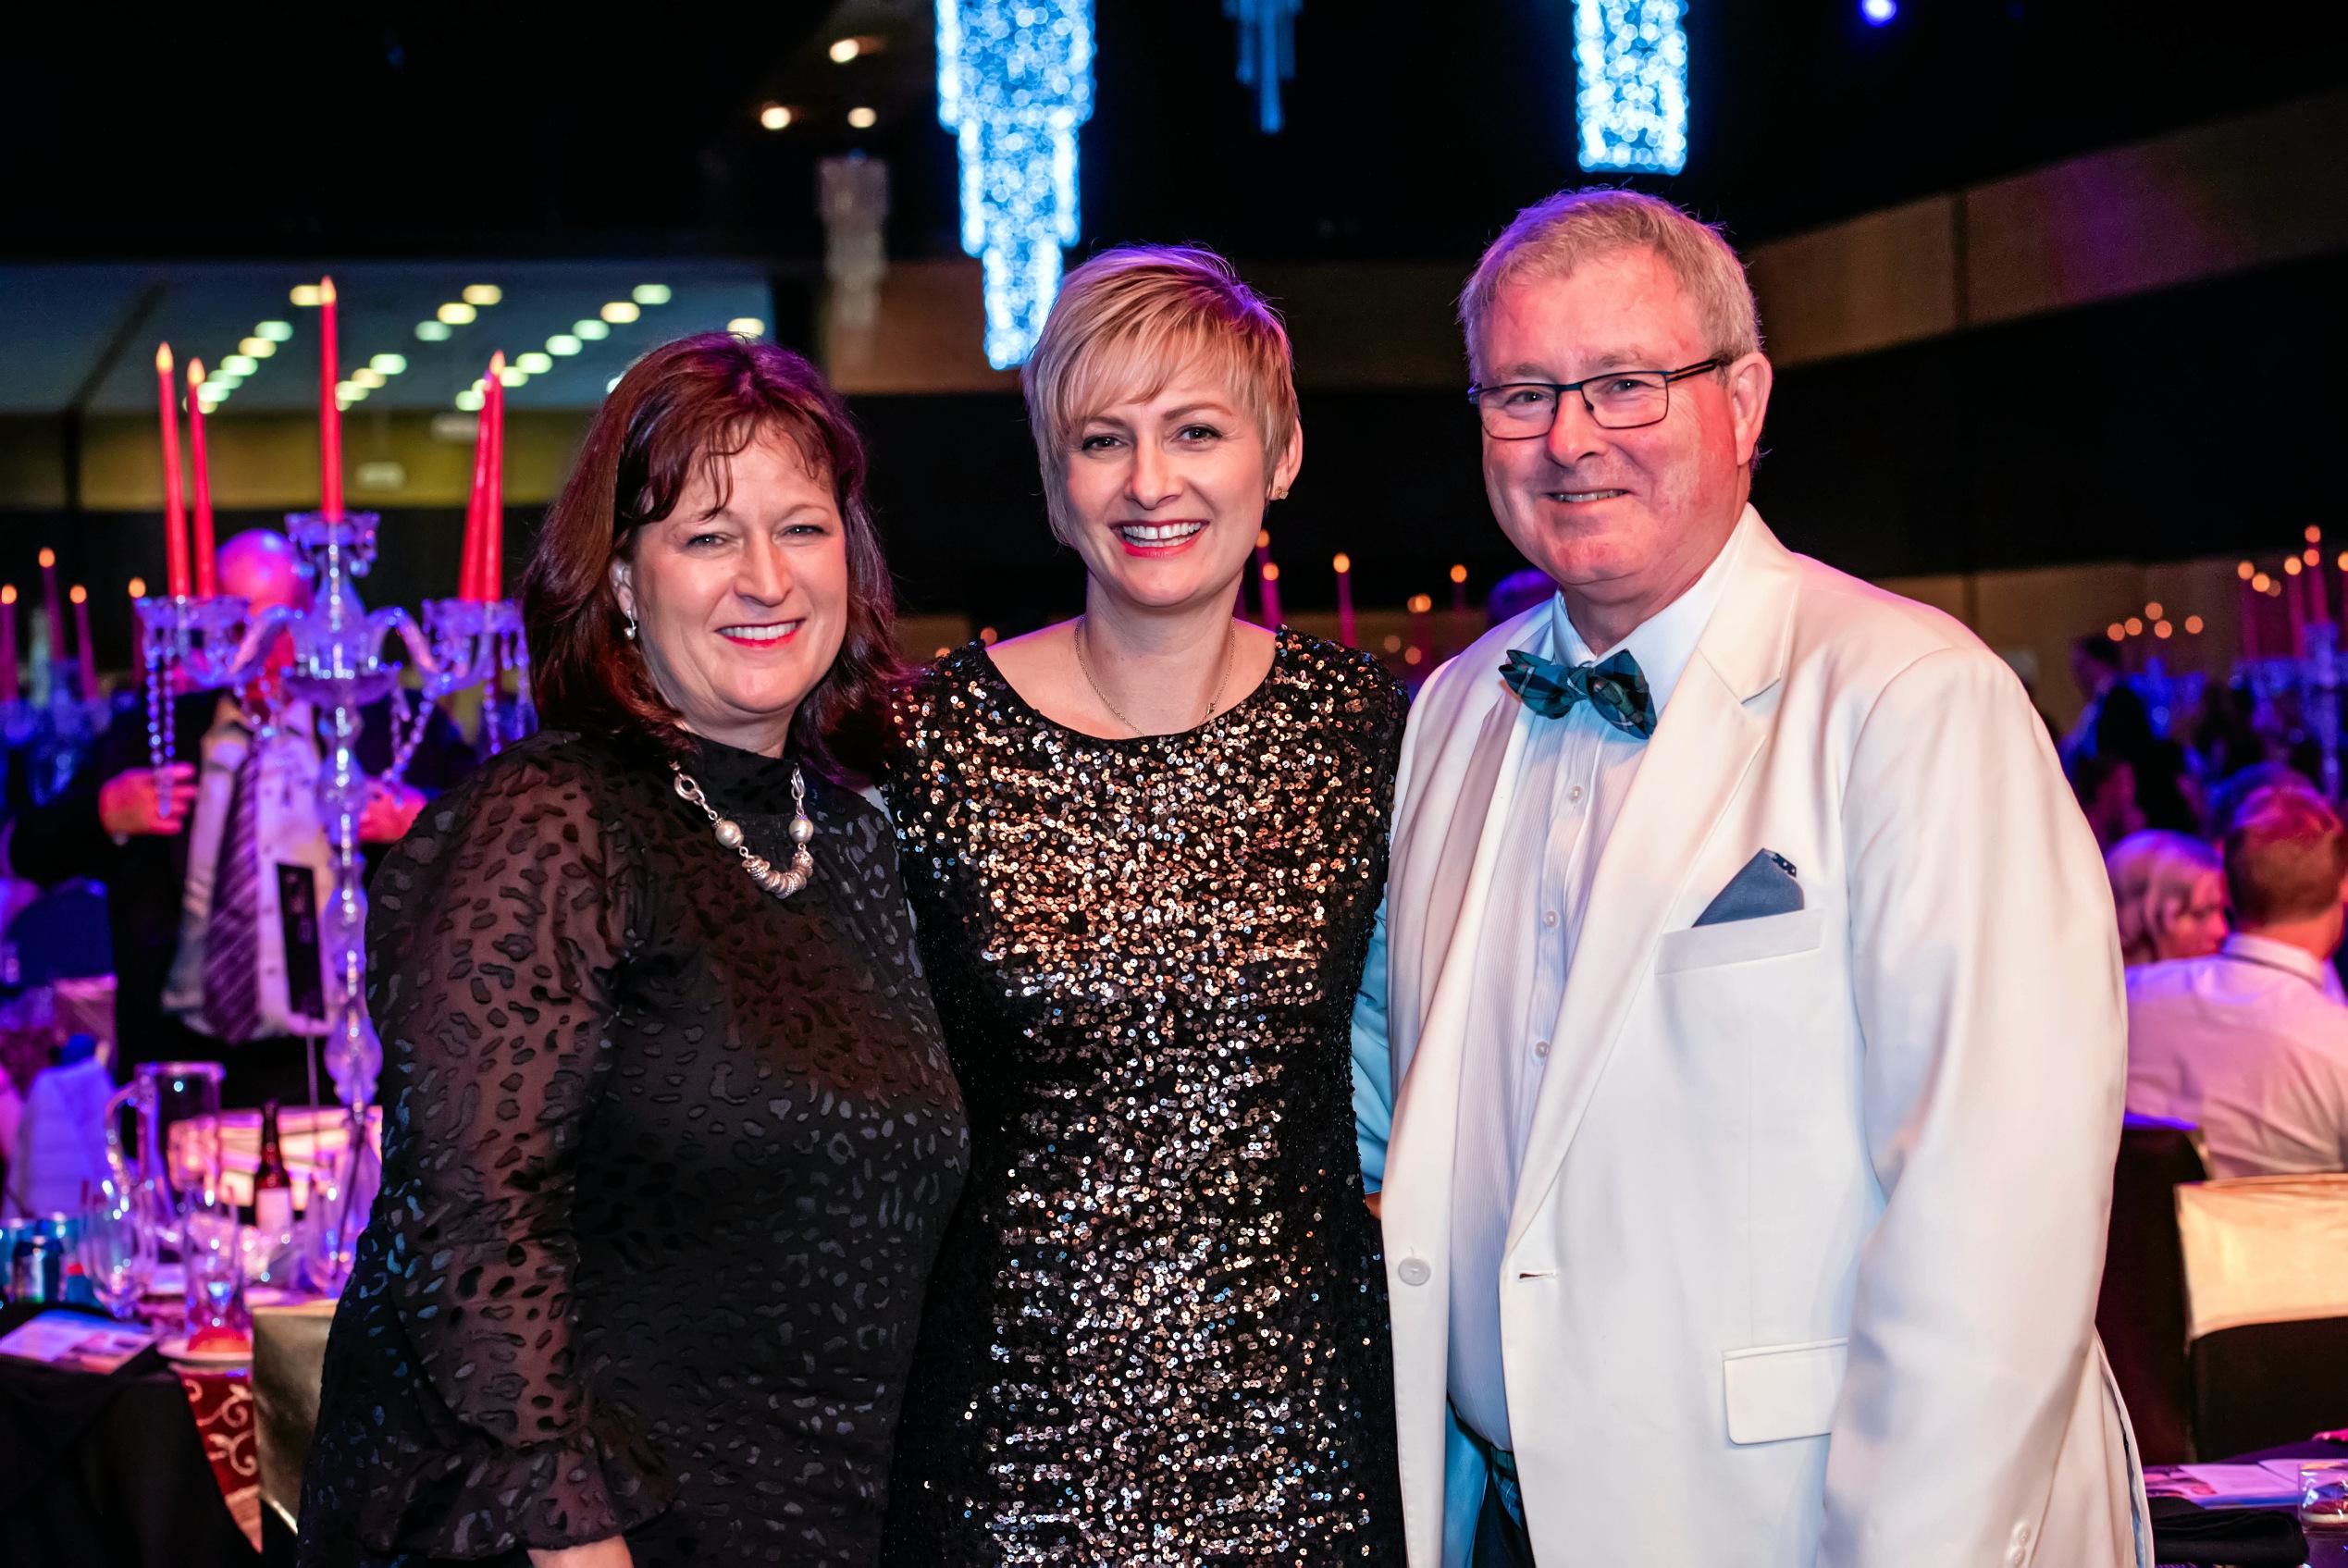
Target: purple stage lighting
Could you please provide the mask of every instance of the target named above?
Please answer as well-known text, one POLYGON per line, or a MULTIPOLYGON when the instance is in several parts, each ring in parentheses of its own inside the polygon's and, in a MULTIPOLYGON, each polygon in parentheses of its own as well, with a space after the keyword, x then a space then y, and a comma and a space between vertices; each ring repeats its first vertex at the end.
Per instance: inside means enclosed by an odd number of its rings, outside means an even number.
POLYGON ((1898 9, 1897 0, 1861 0, 1860 9, 1862 19, 1871 26, 1881 27, 1888 24, 1897 17, 1898 9))

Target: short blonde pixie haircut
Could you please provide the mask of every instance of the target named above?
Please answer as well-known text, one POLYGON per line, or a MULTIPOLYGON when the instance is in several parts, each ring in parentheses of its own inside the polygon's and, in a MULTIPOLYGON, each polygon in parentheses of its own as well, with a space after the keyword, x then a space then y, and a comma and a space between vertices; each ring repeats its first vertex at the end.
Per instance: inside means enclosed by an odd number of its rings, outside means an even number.
POLYGON ((1035 348, 1021 368, 1021 383, 1056 537, 1068 543, 1072 524, 1066 514, 1066 466, 1084 420, 1120 402, 1155 397, 1177 377, 1197 367, 1220 381, 1261 434, 1268 477, 1294 441, 1299 417, 1289 337, 1278 315, 1217 253, 1196 247, 1133 246, 1106 251, 1077 266, 1065 278, 1035 348))
POLYGON ((1583 262, 1625 250, 1651 249, 1659 254, 1692 302, 1706 335, 1708 355, 1731 364, 1762 346, 1757 308, 1742 263, 1717 228, 1702 223, 1674 204, 1636 191, 1609 187, 1563 191, 1522 211, 1484 253, 1459 301, 1459 316, 1466 340, 1472 373, 1479 377, 1477 329, 1505 285, 1520 279, 1546 279, 1566 276, 1583 262))

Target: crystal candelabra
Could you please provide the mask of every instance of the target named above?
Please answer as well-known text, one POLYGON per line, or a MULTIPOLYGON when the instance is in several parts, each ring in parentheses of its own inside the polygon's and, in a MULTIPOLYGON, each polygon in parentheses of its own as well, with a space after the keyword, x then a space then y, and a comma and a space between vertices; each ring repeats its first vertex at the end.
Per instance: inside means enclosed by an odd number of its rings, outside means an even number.
POLYGON ((370 784, 356 755, 362 706, 392 696, 393 756, 383 778, 396 782, 420 740, 440 698, 487 685, 482 736, 488 750, 531 728, 526 653, 518 608, 510 601, 428 600, 420 624, 402 609, 366 610, 355 587, 376 559, 376 515, 295 513, 286 521, 310 595, 303 608, 273 607, 257 613, 241 598, 147 598, 138 607, 140 641, 146 679, 151 759, 158 768, 173 760, 172 698, 180 693, 244 685, 261 677, 278 636, 290 638, 293 656, 283 675, 286 692, 312 703, 323 718, 316 808, 333 854, 333 886, 319 926, 327 1031, 324 1056, 339 1101, 352 1110, 353 1139, 360 1136, 381 1068, 381 1049, 365 1007, 365 898, 358 828, 370 784), (383 658, 386 640, 396 633, 420 677, 418 700, 410 708, 402 664, 383 658), (498 686, 506 672, 514 672, 518 691, 512 714, 500 713, 498 686))

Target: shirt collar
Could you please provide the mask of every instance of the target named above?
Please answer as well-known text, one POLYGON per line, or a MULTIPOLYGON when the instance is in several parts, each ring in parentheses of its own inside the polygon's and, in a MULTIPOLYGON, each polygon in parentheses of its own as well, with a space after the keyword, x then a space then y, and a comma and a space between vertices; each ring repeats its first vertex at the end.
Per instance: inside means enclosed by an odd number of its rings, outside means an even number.
POLYGON ((2248 962, 2285 969, 2320 985, 2322 981, 2323 961, 2303 948, 2249 933, 2237 932, 2229 935, 2221 945, 2221 953, 2248 962))
MULTIPOLYGON (((1655 711, 1660 716, 1689 662, 1702 633, 1725 589, 1754 515, 1749 505, 1717 555, 1691 586, 1633 630, 1616 648, 1631 652, 1650 687, 1655 711)), ((1552 657, 1570 666, 1589 662, 1596 657, 1571 621, 1562 593, 1552 597, 1547 632, 1552 657)))

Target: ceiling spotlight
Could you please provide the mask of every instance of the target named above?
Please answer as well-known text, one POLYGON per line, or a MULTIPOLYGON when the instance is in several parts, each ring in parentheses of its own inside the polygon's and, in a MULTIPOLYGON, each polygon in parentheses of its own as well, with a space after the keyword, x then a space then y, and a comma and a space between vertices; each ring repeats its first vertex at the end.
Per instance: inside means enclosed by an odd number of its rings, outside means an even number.
POLYGON ((515 364, 520 369, 530 375, 540 375, 551 370, 554 362, 547 353, 537 352, 526 352, 517 356, 515 364))
POLYGON ((229 371, 224 367, 212 375, 204 383, 205 389, 224 393, 234 390, 241 385, 243 377, 229 371))
POLYGON ((379 389, 387 384, 387 378, 370 366, 357 368, 352 373, 350 380, 352 385, 371 390, 379 389))
POLYGON ((793 121, 792 110, 783 105, 771 103, 763 105, 760 111, 759 123, 769 131, 777 131, 786 129, 793 121))
POLYGON ((517 388, 525 384, 529 378, 529 373, 515 365, 507 365, 499 374, 499 378, 503 386, 510 388, 517 388))
POLYGON ((858 130, 870 130, 877 124, 877 113, 872 107, 860 105, 851 109, 847 116, 848 126, 858 130))
POLYGON ((620 376, 614 376, 607 381, 606 390, 607 394, 615 390, 621 379, 620 376))
POLYGON ((228 375, 239 377, 248 377, 257 371, 257 363, 250 357, 242 354, 227 355, 220 363, 219 370, 228 375))
POLYGON ((293 286, 290 291, 290 302, 297 307, 315 307, 321 302, 321 291, 318 285, 306 283, 293 286))
POLYGON ((257 360, 270 357, 276 351, 276 343, 267 339, 252 335, 241 340, 238 352, 244 356, 257 360))
POLYGON ((726 331, 736 336, 753 339, 762 337, 766 331, 766 324, 758 317, 736 317, 728 322, 726 331))
POLYGON ((292 327, 289 322, 272 319, 259 322, 254 328, 254 335, 264 340, 276 343, 289 341, 292 335, 292 327))
POLYGON ((610 332, 609 327, 603 320, 589 318, 575 322, 572 331, 579 339, 585 340, 600 340, 607 338, 610 332))
POLYGON ((133 576, 128 581, 128 597, 134 599, 143 599, 147 592, 147 585, 142 577, 133 576))
POLYGON ((415 335, 420 341, 438 342, 448 340, 452 335, 451 327, 446 323, 437 319, 420 322, 415 328, 415 335))
POLYGON ((637 304, 628 301, 616 301, 606 303, 601 309, 600 314, 604 321, 615 324, 632 323, 639 318, 641 313, 637 304))
POLYGON ((440 306, 436 314, 441 322, 451 325, 464 325, 475 321, 477 314, 473 304, 468 302, 451 302, 440 306))
POLYGON ((457 408, 463 412, 476 413, 483 408, 485 401, 484 394, 476 389, 468 389, 457 394, 454 401, 457 408))
POLYGON ((556 334, 547 340, 546 349, 549 353, 559 356, 575 355, 582 351, 583 345, 579 337, 570 334, 556 334))
POLYGON ((1881 27, 1888 24, 1897 17, 1898 8, 1897 0, 1860 0, 1860 11, 1862 19, 1871 26, 1881 27))
POLYGON ((492 306, 500 302, 502 297, 501 289, 498 286, 490 284, 475 284, 463 289, 462 298, 464 302, 476 306, 492 306))
POLYGON ((852 36, 834 41, 830 46, 828 52, 830 59, 836 64, 846 64, 857 58, 863 51, 861 41, 852 36))
POLYGON ((347 402, 354 402, 364 401, 370 389, 354 381, 345 381, 337 385, 336 391, 338 398, 347 402))
POLYGON ((370 361, 371 367, 377 372, 387 376, 402 374, 407 367, 407 362, 402 354, 387 352, 375 355, 370 361))
POLYGON ((637 304, 647 306, 660 306, 670 302, 673 296, 672 290, 665 284, 653 283, 636 286, 632 291, 632 298, 637 304))

